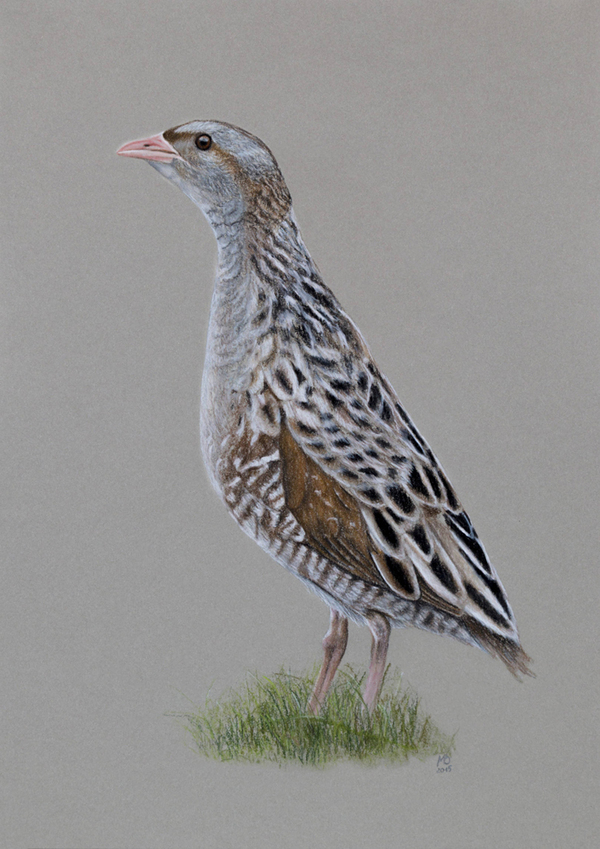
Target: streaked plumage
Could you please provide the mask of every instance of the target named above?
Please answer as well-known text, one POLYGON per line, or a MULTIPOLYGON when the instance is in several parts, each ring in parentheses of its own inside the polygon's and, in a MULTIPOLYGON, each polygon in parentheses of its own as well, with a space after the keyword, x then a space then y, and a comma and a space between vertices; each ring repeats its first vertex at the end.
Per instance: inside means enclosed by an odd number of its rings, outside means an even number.
POLYGON ((195 121, 153 137, 124 145, 118 153, 145 159, 180 188, 203 210, 218 240, 218 262, 202 388, 201 417, 201 450, 214 487, 241 528, 275 559, 317 592, 332 609, 331 627, 324 641, 325 660, 310 707, 317 712, 345 649, 348 618, 369 626, 373 635, 372 659, 364 699, 373 709, 383 676, 390 627, 411 625, 469 643, 500 657, 512 672, 530 674, 506 594, 467 515, 438 462, 400 404, 394 390, 377 367, 360 332, 325 285, 300 236, 292 209, 290 195, 272 154, 260 140, 237 127, 213 121, 195 121))

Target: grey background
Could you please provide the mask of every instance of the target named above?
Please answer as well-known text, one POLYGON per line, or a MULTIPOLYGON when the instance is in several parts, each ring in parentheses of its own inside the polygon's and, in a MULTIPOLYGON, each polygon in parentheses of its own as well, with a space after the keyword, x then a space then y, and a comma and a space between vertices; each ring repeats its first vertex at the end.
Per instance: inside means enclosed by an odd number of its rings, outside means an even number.
MULTIPOLYGON (((452 849, 595 846, 597 841, 598 337, 597 4, 573 2, 198 2, 7 3, 4 7, 3 256, 3 491, 8 529, 2 597, 3 806, 2 847, 401 847, 452 849), (201 213, 145 164, 115 157, 119 144, 195 118, 216 118, 242 125, 269 143, 287 177, 304 237, 324 276, 368 338, 377 360, 445 466, 502 576, 538 677, 520 685, 483 653, 421 632, 394 632, 390 655, 442 727, 459 735, 451 775, 437 775, 434 760, 399 768, 338 765, 323 771, 212 763, 194 754, 182 729, 164 714, 242 681, 247 671, 301 670, 318 659, 328 610, 238 531, 210 490, 198 452, 197 405, 216 247, 201 213)), ((349 660, 367 663, 369 635, 352 627, 349 660)))

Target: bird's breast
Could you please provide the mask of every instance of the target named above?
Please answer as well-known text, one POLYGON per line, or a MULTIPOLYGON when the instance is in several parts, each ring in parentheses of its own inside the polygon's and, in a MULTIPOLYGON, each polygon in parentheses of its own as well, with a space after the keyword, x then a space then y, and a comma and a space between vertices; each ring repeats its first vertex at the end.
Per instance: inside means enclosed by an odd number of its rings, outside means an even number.
POLYGON ((259 364, 243 373, 211 364, 207 357, 202 383, 200 418, 200 439, 203 458, 211 481, 218 494, 223 497, 231 478, 233 469, 244 469, 246 464, 256 465, 257 461, 264 455, 272 459, 277 456, 280 427, 280 413, 279 402, 263 383, 259 364))

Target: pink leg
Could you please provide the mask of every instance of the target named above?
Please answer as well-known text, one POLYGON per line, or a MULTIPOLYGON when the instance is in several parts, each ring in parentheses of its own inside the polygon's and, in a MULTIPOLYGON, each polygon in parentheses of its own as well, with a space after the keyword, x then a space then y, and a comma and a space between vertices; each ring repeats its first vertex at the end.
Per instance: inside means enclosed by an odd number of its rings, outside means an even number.
POLYGON ((364 700, 369 713, 372 713, 376 706, 381 688, 386 666, 386 661, 391 627, 387 618, 380 614, 372 612, 369 615, 367 624, 372 634, 371 660, 364 695, 364 700))
POLYGON ((346 649, 348 637, 348 620, 335 610, 331 608, 330 627, 323 640, 324 660, 309 703, 309 709, 314 715, 318 715, 327 692, 334 678, 337 669, 346 649))

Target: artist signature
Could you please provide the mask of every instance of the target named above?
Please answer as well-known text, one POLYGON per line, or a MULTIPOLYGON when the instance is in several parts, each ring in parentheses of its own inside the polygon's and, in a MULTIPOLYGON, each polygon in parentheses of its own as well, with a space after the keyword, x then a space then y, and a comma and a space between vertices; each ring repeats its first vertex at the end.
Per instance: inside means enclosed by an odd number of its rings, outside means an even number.
POLYGON ((452 770, 451 759, 450 755, 446 754, 438 756, 437 767, 437 773, 450 773, 452 770))

